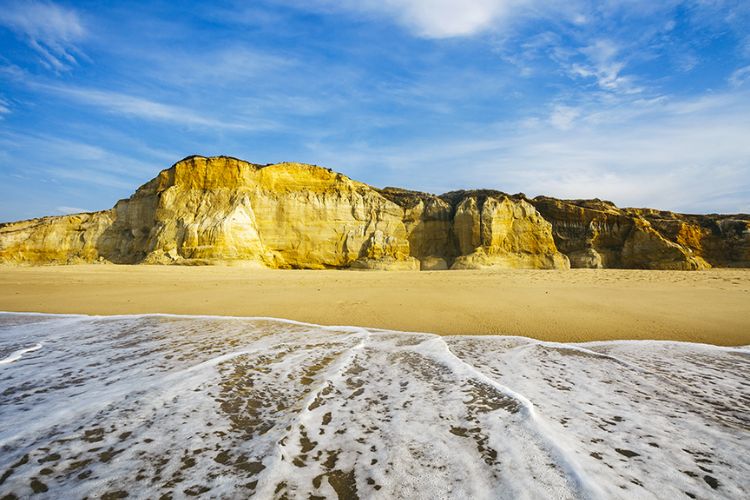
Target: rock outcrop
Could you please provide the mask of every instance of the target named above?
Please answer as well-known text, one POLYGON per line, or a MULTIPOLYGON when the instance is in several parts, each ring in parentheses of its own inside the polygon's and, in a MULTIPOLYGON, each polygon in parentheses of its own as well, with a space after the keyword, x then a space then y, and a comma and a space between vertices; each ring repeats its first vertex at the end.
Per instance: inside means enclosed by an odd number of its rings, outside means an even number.
POLYGON ((402 207, 404 211, 403 219, 407 229, 412 255, 420 261, 422 270, 502 268, 565 269, 569 267, 568 259, 556 250, 551 225, 541 217, 535 208, 525 200, 496 191, 459 191, 447 193, 439 197, 430 194, 385 187, 380 193, 402 207))
POLYGON ((690 251, 691 255, 704 260, 708 264, 715 267, 750 267, 750 215, 688 215, 650 209, 626 209, 627 213, 647 220, 651 226, 667 239, 690 251))
POLYGON ((156 178, 142 186, 128 200, 122 200, 110 211, 74 216, 54 217, 0 226, 0 260, 13 262, 46 263, 88 262, 102 260, 118 263, 199 263, 247 261, 274 268, 333 268, 346 267, 418 269, 419 262, 411 256, 401 208, 383 197, 373 188, 321 167, 294 163, 286 163, 262 166, 227 157, 190 157, 161 172, 156 178))
POLYGON ((101 255, 101 237, 113 224, 114 210, 107 211, 42 218, 4 224, 0 224, 0 262, 40 264, 63 263, 67 264, 93 262, 99 260, 101 255))
POLYGON ((713 266, 726 267, 750 267, 750 216, 690 215, 647 209, 620 209, 610 202, 599 200, 559 200, 547 197, 537 197, 531 201, 545 219, 551 222, 557 248, 568 256, 573 268, 620 268, 694 270, 706 269, 713 266))
POLYGON ((559 200, 542 196, 529 200, 522 194, 510 195, 497 191, 456 191, 439 196, 394 188, 376 189, 321 167, 296 163, 258 165, 227 157, 194 157, 175 163, 110 210, 0 224, 0 262, 31 264, 103 262, 130 264, 206 264, 238 261, 271 268, 337 268, 425 270, 499 268, 564 269, 570 267, 611 267, 657 269, 703 269, 713 266, 750 266, 750 216, 685 215, 647 209, 621 209, 601 200, 559 200))
POLYGON ((396 188, 385 188, 379 193, 402 208, 402 218, 404 222, 410 247, 411 255, 418 259, 422 270, 443 270, 448 269, 458 252, 453 231, 453 206, 436 196, 431 194, 404 190, 396 188))
POLYGON ((489 267, 555 269, 569 269, 569 259, 557 250, 553 237, 551 224, 539 215, 536 209, 524 199, 512 199, 506 195, 486 196, 463 192, 457 199, 461 200, 456 207, 454 219, 454 230, 458 242, 460 254, 452 265, 452 269, 467 269, 489 267))

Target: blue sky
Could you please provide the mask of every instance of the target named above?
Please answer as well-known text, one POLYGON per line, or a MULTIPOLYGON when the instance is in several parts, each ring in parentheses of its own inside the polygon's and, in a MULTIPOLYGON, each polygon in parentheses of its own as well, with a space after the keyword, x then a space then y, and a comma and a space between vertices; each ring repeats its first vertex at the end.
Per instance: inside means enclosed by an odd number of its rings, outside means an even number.
POLYGON ((236 156, 257 163, 299 161, 323 165, 379 187, 393 185, 439 193, 458 188, 484 187, 536 195, 609 199, 621 206, 648 206, 687 212, 750 212, 750 2, 739 0, 564 0, 291 0, 244 2, 65 2, 0 0, 0 221, 107 208, 177 160, 191 154, 236 156))

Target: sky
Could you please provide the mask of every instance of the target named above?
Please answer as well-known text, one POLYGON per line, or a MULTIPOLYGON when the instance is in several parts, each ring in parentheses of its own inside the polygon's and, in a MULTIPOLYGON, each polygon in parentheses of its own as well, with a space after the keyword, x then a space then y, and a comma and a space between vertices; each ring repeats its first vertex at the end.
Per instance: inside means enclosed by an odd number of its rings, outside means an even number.
POLYGON ((511 193, 611 200, 619 206, 652 207, 690 213, 750 213, 750 2, 741 0, 323 0, 65 2, 0 0, 0 222, 107 208, 180 159, 190 155, 228 155, 263 164, 290 161, 320 164, 377 187, 396 186, 436 193, 469 188, 492 188, 511 193))

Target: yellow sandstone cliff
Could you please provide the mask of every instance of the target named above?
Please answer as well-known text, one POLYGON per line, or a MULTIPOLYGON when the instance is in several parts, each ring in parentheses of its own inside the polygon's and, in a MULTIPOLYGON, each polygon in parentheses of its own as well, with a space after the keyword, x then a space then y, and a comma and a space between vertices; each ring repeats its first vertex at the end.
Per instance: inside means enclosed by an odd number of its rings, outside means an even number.
POLYGON ((102 260, 118 263, 206 263, 232 261, 247 261, 274 268, 332 268, 353 266, 418 270, 419 263, 410 254, 401 209, 368 186, 321 167, 292 163, 261 166, 226 157, 190 157, 161 172, 156 178, 142 186, 128 200, 122 200, 110 211, 70 216, 46 218, 0 226, 0 261, 29 263, 69 263, 102 260))
POLYGON ((750 266, 750 222, 746 216, 688 216, 646 209, 621 209, 600 200, 562 200, 540 197, 530 200, 522 195, 509 195, 496 191, 456 191, 439 196, 393 188, 379 190, 322 167, 296 163, 258 165, 227 157, 194 157, 175 163, 110 210, 0 224, 0 262, 28 264, 103 262, 130 264, 206 264, 237 261, 273 268, 340 268, 422 270, 501 268, 564 269, 570 267, 616 267, 658 269, 702 269, 712 266, 750 266))
POLYGON ((422 270, 502 268, 553 269, 566 269, 570 266, 567 257, 557 251, 553 238, 551 224, 542 218, 534 207, 524 199, 514 199, 503 193, 492 191, 458 191, 444 194, 440 197, 428 194, 385 187, 380 193, 402 206, 412 254, 420 261, 422 270))
POLYGON ((750 215, 687 215, 649 209, 620 209, 610 202, 598 200, 559 200, 547 197, 538 197, 531 201, 546 220, 551 221, 556 246, 571 259, 571 267, 588 268, 625 268, 679 270, 699 270, 713 267, 750 267, 750 215))

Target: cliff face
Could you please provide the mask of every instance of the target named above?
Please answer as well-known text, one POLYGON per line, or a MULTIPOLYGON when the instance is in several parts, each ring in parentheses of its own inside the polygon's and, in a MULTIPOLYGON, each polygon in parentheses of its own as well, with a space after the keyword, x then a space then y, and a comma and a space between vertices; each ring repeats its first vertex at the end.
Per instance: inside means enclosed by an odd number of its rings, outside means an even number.
POLYGON ((523 199, 517 199, 496 191, 460 191, 448 193, 439 197, 433 195, 390 188, 385 188, 381 193, 402 207, 412 255, 420 261, 422 270, 501 268, 562 269, 569 268, 568 258, 557 251, 553 238, 551 225, 541 217, 534 207, 523 199))
POLYGON ((97 214, 48 218, 0 227, 0 260, 31 263, 95 261, 99 259, 119 263, 203 263, 240 260, 276 268, 372 267, 414 269, 419 263, 411 256, 401 208, 381 196, 372 188, 320 167, 293 163, 261 166, 230 158, 191 157, 178 163, 138 189, 129 199, 121 201, 110 211, 97 214))
POLYGON ((404 190, 396 188, 385 188, 379 192, 401 208, 403 221, 407 232, 411 255, 418 259, 422 270, 443 270, 448 268, 455 258, 458 250, 452 228, 453 214, 453 207, 438 197, 430 194, 404 190))
POLYGON ((750 267, 750 215, 686 215, 650 209, 628 209, 627 211, 645 219, 667 239, 687 249, 694 255, 704 260, 713 267, 750 267))
POLYGON ((750 218, 746 216, 691 216, 646 209, 621 209, 600 200, 563 200, 541 197, 532 200, 495 191, 456 191, 440 196, 392 188, 378 190, 321 167, 295 163, 286 163, 262 166, 227 157, 191 157, 178 162, 107 211, 0 224, 0 262, 38 264, 106 261, 117 263, 206 263, 241 261, 274 268, 465 269, 493 267, 516 268, 621 267, 655 269, 702 269, 712 266, 750 266, 750 218))
POLYGON ((4 224, 0 224, 0 262, 43 264, 48 263, 78 263, 93 262, 99 259, 101 237, 113 223, 114 210, 108 211, 42 218, 4 224))
POLYGON ((599 200, 558 200, 546 197, 538 197, 531 201, 546 220, 551 221, 556 246, 571 259, 571 267, 594 268, 627 268, 693 270, 706 269, 713 266, 728 267, 750 267, 750 216, 687 215, 649 209, 619 209, 611 203, 599 200))
POLYGON ((507 196, 489 196, 485 197, 469 194, 458 203, 455 211, 454 228, 457 237, 460 253, 453 265, 453 269, 479 268, 495 266, 511 268, 531 268, 548 269, 569 268, 568 258, 559 253, 554 242, 550 223, 543 219, 532 205, 524 200, 514 200, 507 196))

